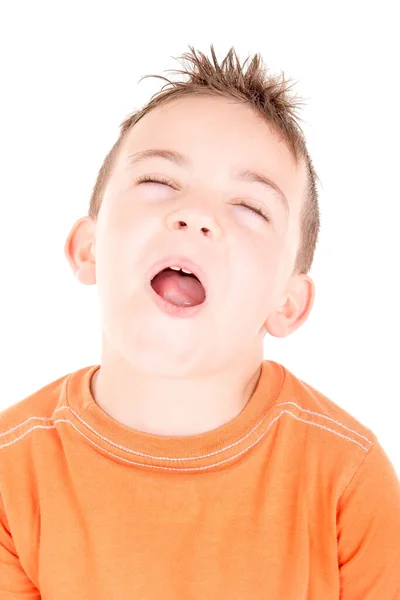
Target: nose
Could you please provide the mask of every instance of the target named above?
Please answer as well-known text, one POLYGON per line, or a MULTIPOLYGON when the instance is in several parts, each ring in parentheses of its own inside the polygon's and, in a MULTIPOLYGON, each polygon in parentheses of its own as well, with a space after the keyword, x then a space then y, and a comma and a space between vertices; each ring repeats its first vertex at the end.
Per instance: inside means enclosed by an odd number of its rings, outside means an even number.
POLYGON ((215 217, 203 210, 196 208, 182 208, 170 214, 167 218, 167 225, 172 230, 176 230, 181 229, 196 232, 200 232, 207 237, 215 240, 219 240, 222 234, 220 225, 218 223, 215 217))

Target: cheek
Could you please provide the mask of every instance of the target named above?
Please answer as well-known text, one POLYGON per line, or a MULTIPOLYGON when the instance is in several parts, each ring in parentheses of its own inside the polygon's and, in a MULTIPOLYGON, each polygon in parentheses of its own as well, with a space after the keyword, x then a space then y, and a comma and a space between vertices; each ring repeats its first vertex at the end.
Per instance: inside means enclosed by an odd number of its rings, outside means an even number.
POLYGON ((251 244, 246 246, 242 245, 238 248, 232 260, 231 271, 233 274, 233 280, 236 294, 241 297, 246 296, 261 285, 266 274, 265 269, 266 261, 259 248, 251 244))
POLYGON ((140 204, 134 201, 131 194, 125 193, 127 194, 122 194, 114 198, 113 202, 108 211, 107 220, 109 230, 113 232, 117 232, 122 235, 127 234, 135 225, 140 223, 141 219, 140 212, 140 204))
POLYGON ((277 240, 267 239, 258 239, 253 235, 242 240, 240 244, 236 245, 235 254, 232 260, 232 268, 235 293, 238 298, 246 297, 246 301, 254 306, 265 303, 266 298, 270 297, 276 284, 279 275, 282 251, 278 244, 277 240))
POLYGON ((144 211, 139 202, 136 202, 129 194, 125 194, 116 199, 109 211, 107 217, 107 239, 111 253, 118 255, 120 260, 124 262, 137 260, 142 254, 150 239, 154 234, 157 221, 144 211))

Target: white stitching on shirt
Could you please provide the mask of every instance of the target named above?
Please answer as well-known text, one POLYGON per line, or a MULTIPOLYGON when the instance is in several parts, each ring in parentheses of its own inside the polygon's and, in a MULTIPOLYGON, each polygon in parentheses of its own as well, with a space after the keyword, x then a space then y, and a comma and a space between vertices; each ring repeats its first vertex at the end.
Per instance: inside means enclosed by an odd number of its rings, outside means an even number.
MULTIPOLYGON (((77 431, 93 445, 97 447, 111 456, 127 463, 140 466, 165 470, 182 471, 199 471, 211 468, 233 460, 249 450, 261 440, 267 433, 271 427, 283 414, 287 414, 293 418, 304 423, 318 427, 350 441, 358 445, 367 452, 370 449, 365 447, 360 443, 353 439, 334 430, 314 422, 299 417, 287 410, 283 410, 280 414, 275 417, 269 424, 268 428, 250 445, 240 452, 219 462, 201 467, 187 468, 181 468, 165 467, 140 463, 123 458, 106 450, 97 444, 76 427, 76 425, 67 419, 56 419, 52 423, 63 422, 68 423, 74 427, 77 431)), ((8 446, 18 441, 35 429, 52 429, 56 426, 54 425, 38 425, 31 428, 23 434, 14 440, 0 446, 0 449, 8 446)), ((150 457, 158 460, 169 460, 173 461, 198 460, 212 455, 212 454, 197 457, 181 458, 159 457, 150 457)), ((96 434, 104 440, 121 449, 124 448, 105 438, 96 432, 96 434)), ((32 417, 24 422, 26 422, 33 418, 51 420, 47 417, 32 417)), ((141 454, 130 449, 125 449, 127 450, 136 454, 141 454)), ((56 410, 58 410, 71 407, 62 407, 56 410)), ((141 455, 148 457, 150 455, 141 455)))
POLYGON ((289 402, 285 402, 276 404, 276 406, 282 406, 290 404, 297 407, 297 408, 303 412, 307 412, 307 413, 315 415, 333 422, 341 426, 342 428, 346 429, 351 432, 367 441, 370 445, 374 444, 368 438, 354 430, 329 417, 324 415, 320 413, 315 412, 311 410, 300 407, 300 406, 293 402, 289 402))

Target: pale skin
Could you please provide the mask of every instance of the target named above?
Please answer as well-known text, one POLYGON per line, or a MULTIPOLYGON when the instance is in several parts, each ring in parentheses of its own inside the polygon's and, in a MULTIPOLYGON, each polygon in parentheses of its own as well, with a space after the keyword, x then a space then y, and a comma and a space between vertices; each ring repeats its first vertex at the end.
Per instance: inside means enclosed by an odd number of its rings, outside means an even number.
POLYGON ((264 353, 265 336, 286 337, 300 327, 309 316, 314 300, 314 283, 308 275, 292 273, 300 236, 300 213, 306 190, 306 170, 304 164, 296 164, 288 148, 252 109, 224 97, 185 97, 158 107, 142 118, 127 134, 106 189, 97 220, 84 216, 73 225, 65 245, 65 256, 81 284, 98 286, 102 323, 102 345, 101 366, 91 381, 91 392, 96 402, 109 416, 129 428, 160 436, 191 436, 215 429, 232 420, 243 410, 256 386, 264 353), (178 319, 165 314, 152 302, 144 286, 146 272, 156 260, 175 252, 188 256, 203 267, 209 277, 210 293, 203 310, 193 319, 178 319), (127 156, 150 148, 174 150, 186 155, 192 165, 188 169, 162 158, 152 158, 131 166, 127 156), (265 175, 277 185, 286 197, 288 209, 271 190, 258 183, 234 180, 232 172, 235 168, 249 169, 265 175), (136 183, 135 178, 143 175, 168 178, 172 186, 150 183, 136 183), (236 204, 240 199, 267 211, 270 221, 265 221, 259 214, 236 204))

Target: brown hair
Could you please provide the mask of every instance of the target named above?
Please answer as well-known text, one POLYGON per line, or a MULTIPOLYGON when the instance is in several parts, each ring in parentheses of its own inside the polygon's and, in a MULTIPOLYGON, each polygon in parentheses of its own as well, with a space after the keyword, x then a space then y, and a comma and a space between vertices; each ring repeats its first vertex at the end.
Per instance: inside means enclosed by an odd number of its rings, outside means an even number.
POLYGON ((261 115, 284 140, 298 163, 302 161, 306 166, 308 177, 308 186, 300 217, 301 238, 296 257, 293 273, 308 273, 312 264, 320 227, 320 217, 316 182, 318 178, 307 150, 304 134, 296 121, 295 111, 302 102, 287 93, 291 86, 286 86, 284 72, 281 81, 277 75, 269 75, 259 53, 254 55, 246 71, 244 68, 249 56, 241 67, 235 51, 232 47, 220 65, 216 57, 213 44, 211 50, 213 62, 202 53, 198 53, 189 45, 191 52, 179 57, 192 63, 192 68, 173 71, 188 76, 188 81, 172 81, 160 75, 146 75, 139 80, 148 77, 158 77, 168 82, 150 100, 142 109, 132 114, 121 123, 119 138, 107 155, 99 171, 90 201, 89 216, 96 220, 101 205, 103 194, 112 170, 117 154, 128 131, 148 112, 163 103, 190 95, 216 95, 233 98, 250 106, 261 115), (169 85, 173 86, 166 90, 162 89, 169 85))

